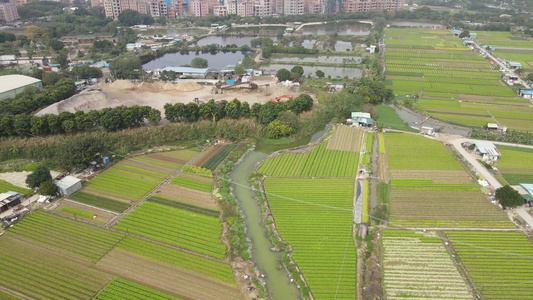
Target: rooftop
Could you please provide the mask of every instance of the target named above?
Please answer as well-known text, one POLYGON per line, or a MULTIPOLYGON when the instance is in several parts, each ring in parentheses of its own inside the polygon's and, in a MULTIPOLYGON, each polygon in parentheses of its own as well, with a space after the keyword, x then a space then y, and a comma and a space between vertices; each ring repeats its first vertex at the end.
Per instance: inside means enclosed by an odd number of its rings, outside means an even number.
POLYGON ((74 185, 82 180, 72 176, 67 176, 62 179, 54 183, 59 187, 65 189, 74 185))
POLYGON ((351 115, 352 120, 354 118, 366 118, 370 119, 371 117, 370 113, 360 112, 352 112, 351 115))
POLYGON ((520 187, 521 186, 526 190, 527 190, 528 193, 533 196, 533 184, 524 183, 520 183, 520 187))
POLYGON ((206 74, 208 71, 209 73, 209 68, 202 68, 182 67, 166 67, 161 70, 170 71, 172 71, 178 73, 189 73, 206 74))
POLYGON ((32 77, 21 75, 6 75, 4 76, 0 76, 0 93, 2 93, 34 83, 41 82, 41 80, 32 77))
POLYGON ((492 155, 501 156, 501 154, 496 147, 492 142, 484 141, 476 141, 475 144, 478 149, 480 153, 485 154, 492 155))
POLYGON ((521 93, 524 95, 533 95, 533 89, 521 89, 520 92, 521 93))

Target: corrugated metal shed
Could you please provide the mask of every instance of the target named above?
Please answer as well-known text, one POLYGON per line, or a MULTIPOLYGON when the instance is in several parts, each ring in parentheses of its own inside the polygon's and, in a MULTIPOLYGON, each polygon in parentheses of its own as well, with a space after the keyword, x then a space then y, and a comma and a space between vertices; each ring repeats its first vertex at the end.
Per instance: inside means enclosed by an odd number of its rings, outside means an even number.
POLYGON ((501 154, 496 147, 492 142, 484 141, 476 141, 475 143, 476 147, 481 154, 486 154, 492 156, 501 156, 501 154))
POLYGON ((67 196, 77 191, 82 188, 81 179, 71 176, 66 176, 66 177, 62 179, 59 181, 55 182, 55 185, 60 189, 60 193, 67 196))

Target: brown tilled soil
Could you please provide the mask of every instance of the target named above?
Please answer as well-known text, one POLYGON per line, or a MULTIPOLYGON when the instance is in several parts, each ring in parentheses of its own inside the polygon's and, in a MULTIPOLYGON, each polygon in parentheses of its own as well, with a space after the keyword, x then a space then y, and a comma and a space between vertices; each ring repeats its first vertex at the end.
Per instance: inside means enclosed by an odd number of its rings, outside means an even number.
POLYGON ((180 186, 176 184, 167 184, 161 188, 161 194, 172 197, 177 199, 181 202, 202 207, 218 210, 218 206, 216 201, 210 193, 196 190, 180 186))
MULTIPOLYGON (((151 171, 170 175, 171 174, 174 172, 171 170, 166 169, 146 164, 141 162, 130 160, 125 160, 120 162, 120 164, 126 165, 151 171)), ((115 167, 120 167, 117 165, 115 165, 115 167)), ((127 169, 130 170, 132 169, 127 169)))
POLYGON ((141 281, 160 288, 163 290, 169 290, 186 297, 194 299, 233 300, 242 298, 238 289, 218 282, 213 281, 198 275, 184 271, 139 257, 131 254, 116 250, 112 250, 101 259, 97 264, 130 277, 136 278, 141 281))
POLYGON ((358 128, 342 125, 338 125, 335 127, 335 131, 332 138, 328 142, 326 149, 333 150, 339 150, 356 152, 360 151, 361 139, 362 134, 362 130, 358 128))
POLYGON ((211 147, 205 151, 203 155, 194 161, 193 161, 192 165, 200 167, 203 165, 219 151, 224 145, 222 144, 218 144, 216 145, 211 147))

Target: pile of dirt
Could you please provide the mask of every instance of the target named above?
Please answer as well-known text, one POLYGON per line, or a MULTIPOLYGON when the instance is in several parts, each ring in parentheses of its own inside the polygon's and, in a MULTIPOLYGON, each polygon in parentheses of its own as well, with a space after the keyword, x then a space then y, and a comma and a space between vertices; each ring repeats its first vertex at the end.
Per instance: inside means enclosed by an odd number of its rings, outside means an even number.
POLYGON ((177 91, 186 92, 197 91, 202 89, 202 86, 195 82, 181 82, 177 84, 176 89, 177 91))
POLYGON ((111 99, 104 94, 103 92, 99 91, 84 91, 79 94, 77 94, 69 98, 53 104, 45 108, 37 113, 36 115, 39 116, 47 114, 58 114, 65 111, 73 113, 77 111, 81 111, 88 112, 91 110, 99 110, 108 107, 114 107, 118 106, 122 103, 115 99, 111 99))
POLYGON ((110 87, 117 89, 128 90, 134 89, 136 86, 135 84, 127 80, 117 80, 110 84, 110 87))

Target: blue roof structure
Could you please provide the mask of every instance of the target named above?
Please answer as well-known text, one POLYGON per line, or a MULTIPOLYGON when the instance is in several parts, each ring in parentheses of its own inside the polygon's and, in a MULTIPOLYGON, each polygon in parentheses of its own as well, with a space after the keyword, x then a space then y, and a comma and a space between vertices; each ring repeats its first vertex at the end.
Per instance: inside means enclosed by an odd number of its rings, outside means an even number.
POLYGON ((520 92, 521 94, 526 95, 533 95, 533 91, 532 89, 524 90, 521 89, 520 92))

